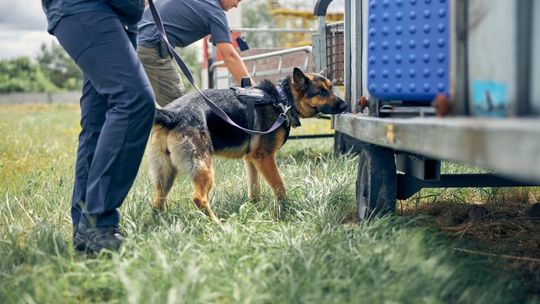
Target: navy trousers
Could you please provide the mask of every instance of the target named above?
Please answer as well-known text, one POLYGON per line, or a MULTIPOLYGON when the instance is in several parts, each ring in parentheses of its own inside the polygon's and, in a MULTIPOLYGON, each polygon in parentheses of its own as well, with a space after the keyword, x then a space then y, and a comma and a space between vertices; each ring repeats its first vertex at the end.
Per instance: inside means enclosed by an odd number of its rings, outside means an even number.
POLYGON ((81 112, 81 132, 79 136, 74 187, 72 202, 72 218, 75 228, 81 220, 87 225, 101 227, 117 226, 120 218, 117 210, 121 205, 132 185, 138 171, 151 128, 155 110, 153 93, 149 82, 134 48, 135 37, 126 31, 116 15, 109 12, 90 12, 63 17, 55 28, 54 33, 60 43, 81 69, 84 75, 84 85, 80 102, 81 112))

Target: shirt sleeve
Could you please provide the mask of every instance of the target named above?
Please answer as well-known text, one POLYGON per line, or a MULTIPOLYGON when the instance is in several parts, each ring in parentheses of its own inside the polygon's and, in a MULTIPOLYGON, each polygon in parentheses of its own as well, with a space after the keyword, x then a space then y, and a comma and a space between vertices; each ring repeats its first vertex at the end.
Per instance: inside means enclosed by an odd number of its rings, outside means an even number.
POLYGON ((208 23, 212 42, 215 46, 218 43, 231 43, 231 41, 228 24, 225 13, 221 10, 210 14, 208 23))

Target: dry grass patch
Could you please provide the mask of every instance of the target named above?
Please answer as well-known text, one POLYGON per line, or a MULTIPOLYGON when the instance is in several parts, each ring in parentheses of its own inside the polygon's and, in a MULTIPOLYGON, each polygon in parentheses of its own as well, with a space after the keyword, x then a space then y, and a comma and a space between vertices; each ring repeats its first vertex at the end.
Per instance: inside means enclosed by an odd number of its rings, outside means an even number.
MULTIPOLYGON (((474 255, 490 257, 494 260, 496 266, 503 270, 519 273, 525 280, 531 283, 530 292, 534 294, 540 294, 540 280, 537 275, 540 271, 540 204, 537 200, 540 196, 540 188, 517 188, 513 189, 494 189, 486 202, 474 201, 467 203, 457 199, 452 200, 452 195, 445 190, 445 195, 441 195, 444 200, 438 201, 431 194, 427 200, 417 197, 407 201, 398 202, 398 213, 403 216, 420 217, 419 224, 441 230, 452 239, 466 240, 469 247, 454 249, 464 255, 474 255)), ((470 198, 475 196, 471 193, 470 198)))

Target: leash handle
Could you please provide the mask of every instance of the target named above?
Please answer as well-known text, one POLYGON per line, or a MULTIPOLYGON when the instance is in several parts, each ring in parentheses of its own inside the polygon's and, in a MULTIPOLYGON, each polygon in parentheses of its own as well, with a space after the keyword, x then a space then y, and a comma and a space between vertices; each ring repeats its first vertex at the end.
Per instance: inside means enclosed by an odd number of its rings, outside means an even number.
POLYGON ((205 95, 203 93, 196 85, 192 74, 187 66, 181 57, 170 43, 168 39, 160 16, 152 0, 149 0, 149 5, 152 16, 161 38, 166 44, 171 54, 192 86, 203 98, 203 99, 215 114, 231 125, 247 133, 254 135, 262 135, 270 133, 274 131, 282 125, 286 121, 287 117, 286 113, 280 113, 274 124, 266 131, 258 131, 245 128, 240 126, 233 121, 224 111, 205 95))

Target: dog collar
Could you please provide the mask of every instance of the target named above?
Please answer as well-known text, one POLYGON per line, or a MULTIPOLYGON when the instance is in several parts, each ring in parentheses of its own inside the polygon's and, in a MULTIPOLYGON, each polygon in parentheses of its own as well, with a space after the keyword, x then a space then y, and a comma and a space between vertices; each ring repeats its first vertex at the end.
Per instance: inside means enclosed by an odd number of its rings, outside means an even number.
POLYGON ((289 106, 288 98, 282 86, 280 85, 276 85, 275 87, 278 93, 280 102, 282 104, 285 106, 289 106))
POLYGON ((282 86, 280 85, 276 85, 275 87, 279 97, 279 103, 274 105, 281 108, 283 114, 287 114, 291 107, 289 104, 287 96, 284 91, 282 86))
POLYGON ((287 126, 292 125, 293 127, 297 127, 301 125, 299 120, 297 116, 293 113, 295 111, 290 111, 293 107, 293 103, 289 103, 289 99, 282 85, 280 84, 279 84, 275 86, 279 99, 279 103, 273 106, 281 108, 282 112, 280 115, 284 115, 286 118, 287 126))

